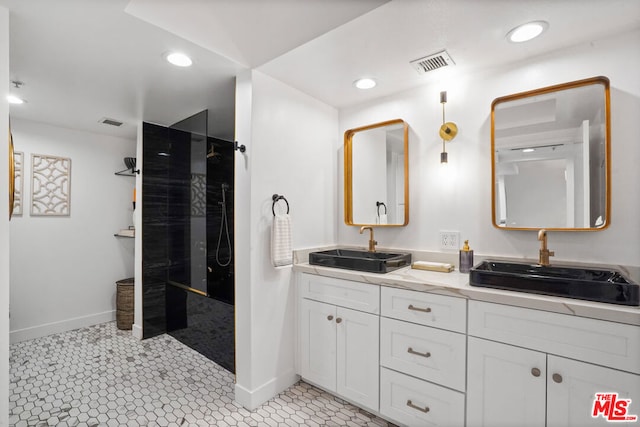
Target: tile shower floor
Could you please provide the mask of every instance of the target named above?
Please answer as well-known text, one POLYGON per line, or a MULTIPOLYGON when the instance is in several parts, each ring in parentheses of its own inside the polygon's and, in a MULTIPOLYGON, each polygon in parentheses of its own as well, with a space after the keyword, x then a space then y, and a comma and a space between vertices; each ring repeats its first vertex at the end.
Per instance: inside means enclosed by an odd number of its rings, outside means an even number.
POLYGON ((234 401, 234 378, 232 374, 170 336, 164 335, 142 341, 133 338, 129 331, 118 330, 114 322, 103 324, 10 345, 10 426, 286 426, 390 426, 386 422, 303 382, 298 383, 252 412, 247 411, 234 401))

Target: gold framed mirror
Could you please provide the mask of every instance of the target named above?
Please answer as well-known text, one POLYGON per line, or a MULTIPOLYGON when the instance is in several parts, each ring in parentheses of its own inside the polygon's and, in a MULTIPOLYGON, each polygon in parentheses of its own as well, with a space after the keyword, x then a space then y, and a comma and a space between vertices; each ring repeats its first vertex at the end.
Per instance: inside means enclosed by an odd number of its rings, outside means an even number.
POLYGON ((594 77, 497 98, 493 101, 491 115, 492 189, 492 220, 495 227, 508 230, 541 229, 571 231, 596 231, 606 229, 611 222, 610 111, 610 83, 607 77, 594 77))
POLYGON ((345 224, 357 226, 367 225, 379 227, 392 227, 407 226, 409 219, 408 143, 408 125, 402 118, 382 122, 347 130, 344 135, 344 166, 345 224))
POLYGON ((14 208, 15 190, 15 166, 14 149, 11 131, 9 128, 9 139, 8 137, 9 145, 9 207, 9 220, 11 219, 13 212, 14 208))

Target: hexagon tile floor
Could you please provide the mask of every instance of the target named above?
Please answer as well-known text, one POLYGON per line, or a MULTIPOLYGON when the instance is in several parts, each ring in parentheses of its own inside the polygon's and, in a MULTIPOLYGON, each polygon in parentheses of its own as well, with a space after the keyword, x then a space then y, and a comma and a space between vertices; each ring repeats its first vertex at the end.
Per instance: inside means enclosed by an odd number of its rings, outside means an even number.
POLYGON ((114 322, 103 324, 14 344, 10 348, 10 426, 245 426, 393 426, 384 421, 301 381, 251 413, 234 402, 233 375, 213 362, 168 335, 163 335, 142 341, 133 338, 129 331, 118 330, 114 322))

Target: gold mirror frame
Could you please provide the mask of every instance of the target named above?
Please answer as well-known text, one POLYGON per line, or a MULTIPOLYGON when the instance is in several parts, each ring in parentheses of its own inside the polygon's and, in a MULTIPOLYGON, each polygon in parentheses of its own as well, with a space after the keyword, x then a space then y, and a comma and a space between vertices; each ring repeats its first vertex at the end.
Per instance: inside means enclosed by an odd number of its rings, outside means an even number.
POLYGON ((542 229, 560 231, 600 231, 608 228, 611 222, 611 136, 610 113, 610 82, 607 77, 599 76, 591 78, 561 84, 519 93, 497 98, 492 102, 491 111, 491 164, 492 172, 491 176, 492 194, 492 222, 495 227, 502 230, 538 230, 542 229), (498 104, 510 101, 519 100, 529 97, 533 97, 574 88, 598 84, 603 85, 604 95, 604 115, 605 133, 604 131, 605 143, 604 153, 605 161, 605 203, 604 222, 601 226, 588 228, 548 227, 541 226, 531 227, 514 227, 500 226, 496 221, 496 161, 495 132, 495 109, 498 104))
POLYGON ((401 119, 396 119, 347 130, 344 134, 344 216, 346 225, 360 226, 387 227, 397 227, 406 226, 409 221, 409 173, 408 134, 409 128, 407 123, 401 119), (403 223, 385 224, 366 224, 354 223, 353 217, 353 138, 356 133, 400 124, 403 126, 403 130, 404 168, 404 215, 402 219, 403 223))
POLYGON ((14 208, 15 190, 15 166, 14 149, 11 131, 9 128, 9 220, 11 219, 13 212, 14 208))

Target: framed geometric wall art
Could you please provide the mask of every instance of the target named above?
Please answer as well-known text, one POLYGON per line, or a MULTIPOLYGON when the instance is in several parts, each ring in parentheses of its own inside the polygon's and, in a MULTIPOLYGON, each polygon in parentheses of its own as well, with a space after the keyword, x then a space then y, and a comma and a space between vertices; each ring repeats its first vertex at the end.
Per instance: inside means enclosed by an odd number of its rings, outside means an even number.
POLYGON ((31 177, 31 216, 70 216, 70 197, 71 159, 69 158, 45 155, 32 154, 31 177))
POLYGON ((24 152, 14 152, 14 169, 15 183, 14 204, 13 215, 18 216, 22 215, 23 211, 23 198, 24 176, 24 152))

